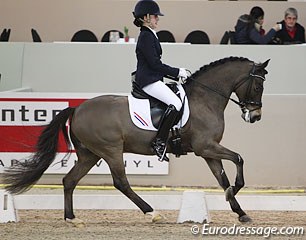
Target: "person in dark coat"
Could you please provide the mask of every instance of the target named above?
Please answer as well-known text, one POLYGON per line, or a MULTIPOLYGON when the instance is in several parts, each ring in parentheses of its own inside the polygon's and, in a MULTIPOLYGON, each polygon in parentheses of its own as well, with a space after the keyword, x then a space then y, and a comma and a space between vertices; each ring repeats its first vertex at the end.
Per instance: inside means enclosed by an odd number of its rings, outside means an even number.
POLYGON ((266 44, 270 43, 275 36, 276 32, 280 30, 280 26, 281 25, 277 24, 266 33, 262 26, 263 26, 264 20, 264 13, 263 9, 257 6, 256 6, 251 9, 250 14, 245 14, 239 17, 239 18, 235 27, 235 33, 234 37, 237 44, 266 44))
POLYGON ((159 160, 169 161, 168 157, 165 155, 166 151, 167 143, 169 132, 175 121, 182 107, 182 103, 179 97, 175 95, 171 89, 163 82, 163 77, 168 75, 174 78, 185 80, 187 77, 187 72, 185 68, 180 68, 172 67, 161 62, 162 49, 155 30, 158 26, 159 16, 163 16, 157 3, 152 0, 139 0, 136 5, 133 13, 134 17, 134 24, 138 27, 140 27, 140 33, 137 42, 136 48, 137 66, 135 78, 136 84, 145 92, 149 95, 163 102, 168 106, 162 119, 156 136, 152 143, 153 152, 159 157, 159 160))
POLYGON ((294 8, 288 8, 285 12, 284 20, 280 22, 282 24, 282 28, 276 35, 277 42, 280 44, 296 44, 305 43, 305 30, 303 26, 298 23, 297 22, 298 17, 298 13, 296 9, 294 8))

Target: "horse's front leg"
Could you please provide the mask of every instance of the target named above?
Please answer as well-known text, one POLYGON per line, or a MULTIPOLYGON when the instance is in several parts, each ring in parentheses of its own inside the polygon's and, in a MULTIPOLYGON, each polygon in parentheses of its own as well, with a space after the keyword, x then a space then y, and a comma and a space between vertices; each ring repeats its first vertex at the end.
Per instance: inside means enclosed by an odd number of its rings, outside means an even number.
MULTIPOLYGON (((205 159, 209 167, 216 178, 221 187, 226 191, 229 189, 230 185, 228 178, 223 167, 223 165, 220 159, 215 159, 207 158, 205 159)), ((251 219, 241 208, 238 202, 234 196, 233 196, 227 200, 229 201, 232 211, 238 214, 239 218, 238 218, 240 222, 247 222, 251 221, 251 219)))
POLYGON ((236 153, 228 149, 217 143, 213 143, 215 144, 210 144, 205 146, 203 151, 199 155, 206 159, 210 158, 213 159, 218 159, 219 162, 222 159, 229 160, 233 162, 236 166, 237 171, 235 181, 235 185, 233 186, 229 186, 226 190, 226 199, 229 200, 235 196, 244 185, 245 184, 244 180, 243 167, 244 161, 239 154, 236 153))
POLYGON ((229 200, 236 195, 239 191, 245 184, 244 180, 243 167, 244 161, 241 157, 240 155, 235 153, 237 157, 238 158, 234 158, 233 162, 235 163, 237 171, 235 182, 235 185, 233 186, 229 186, 226 190, 226 196, 227 200, 229 200))

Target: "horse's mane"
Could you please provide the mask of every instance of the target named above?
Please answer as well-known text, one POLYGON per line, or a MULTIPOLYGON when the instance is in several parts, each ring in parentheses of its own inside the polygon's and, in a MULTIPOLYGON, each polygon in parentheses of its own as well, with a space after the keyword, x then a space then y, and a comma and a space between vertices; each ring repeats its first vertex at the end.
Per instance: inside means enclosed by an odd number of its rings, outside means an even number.
POLYGON ((219 65, 221 65, 228 62, 237 61, 250 61, 249 59, 242 57, 235 57, 232 56, 217 60, 201 67, 200 69, 195 72, 187 79, 186 83, 188 83, 193 79, 195 79, 198 75, 211 69, 219 65))

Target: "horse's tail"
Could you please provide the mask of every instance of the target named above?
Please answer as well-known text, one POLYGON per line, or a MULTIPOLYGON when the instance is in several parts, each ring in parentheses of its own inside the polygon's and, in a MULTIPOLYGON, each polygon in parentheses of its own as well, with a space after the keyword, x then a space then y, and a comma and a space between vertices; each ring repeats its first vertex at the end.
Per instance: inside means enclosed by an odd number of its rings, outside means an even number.
POLYGON ((4 171, 3 176, 3 181, 6 185, 5 189, 9 192, 13 194, 19 194, 24 192, 28 190, 40 179, 43 174, 52 163, 57 153, 58 147, 59 132, 62 130, 65 140, 70 150, 71 145, 69 139, 66 127, 66 123, 70 116, 72 116, 75 110, 75 108, 68 107, 55 116, 53 120, 48 124, 39 137, 36 146, 36 151, 33 156, 23 162, 17 163, 19 164, 4 171))

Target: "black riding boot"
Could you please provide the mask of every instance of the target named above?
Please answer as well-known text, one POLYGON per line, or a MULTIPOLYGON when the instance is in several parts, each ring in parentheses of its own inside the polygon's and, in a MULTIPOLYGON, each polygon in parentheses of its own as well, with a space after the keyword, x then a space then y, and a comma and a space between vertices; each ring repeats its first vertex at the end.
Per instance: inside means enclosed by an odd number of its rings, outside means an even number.
POLYGON ((173 105, 169 105, 164 114, 161 120, 161 121, 156 137, 153 141, 151 145, 153 149, 155 154, 158 156, 160 161, 169 161, 168 157, 166 155, 167 141, 169 133, 169 132, 175 121, 179 113, 173 105))

